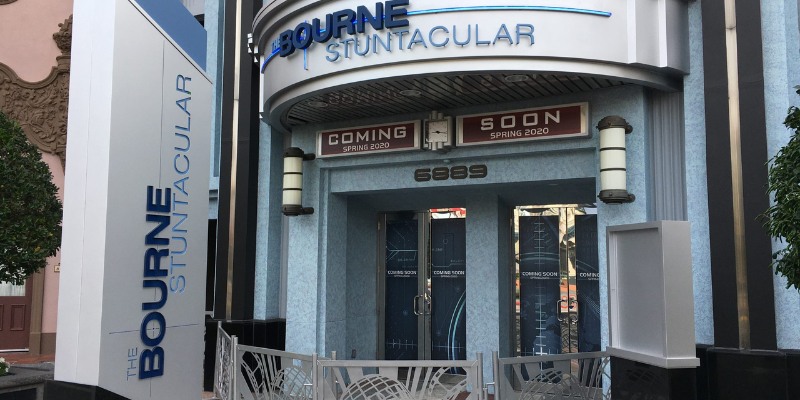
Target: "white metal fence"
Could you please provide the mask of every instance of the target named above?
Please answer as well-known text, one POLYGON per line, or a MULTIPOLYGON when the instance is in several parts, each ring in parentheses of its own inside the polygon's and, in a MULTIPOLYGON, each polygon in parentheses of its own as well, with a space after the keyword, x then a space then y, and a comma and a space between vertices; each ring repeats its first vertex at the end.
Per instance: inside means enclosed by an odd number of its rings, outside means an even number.
POLYGON ((222 328, 221 323, 218 323, 217 328, 216 353, 215 362, 214 387, 214 394, 217 399, 226 400, 234 400, 233 389, 236 385, 235 378, 235 364, 238 344, 236 336, 230 337, 222 328))
POLYGON ((524 400, 577 399, 610 400, 610 372, 608 356, 603 352, 524 357, 499 358, 496 351, 493 356, 494 382, 484 385, 482 354, 476 353, 476 360, 377 361, 373 360, 339 360, 320 357, 238 344, 237 337, 228 335, 218 323, 214 393, 219 400, 428 400, 436 399, 459 400, 488 400, 492 397, 497 400, 524 400), (488 387, 493 387, 492 396, 488 387))
POLYGON ((454 361, 445 361, 429 360, 423 361, 319 360, 317 364, 315 376, 318 380, 315 386, 317 395, 316 400, 334 399, 339 400, 382 400, 386 399, 411 400, 454 399, 463 400, 483 400, 484 394, 482 379, 482 356, 478 354, 478 360, 454 361))
POLYGON ((500 358, 493 352, 493 370, 496 398, 506 400, 535 400, 552 399, 609 400, 611 383, 609 358, 605 352, 575 353, 569 354, 500 358))

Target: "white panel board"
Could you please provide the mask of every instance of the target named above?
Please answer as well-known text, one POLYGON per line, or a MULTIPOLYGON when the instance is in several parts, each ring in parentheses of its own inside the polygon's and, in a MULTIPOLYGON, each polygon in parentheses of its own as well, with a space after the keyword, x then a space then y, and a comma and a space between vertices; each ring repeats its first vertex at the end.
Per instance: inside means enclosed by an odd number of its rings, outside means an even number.
POLYGON ((695 356, 694 316, 689 223, 685 221, 657 221, 648 223, 608 227, 607 231, 608 243, 610 343, 608 350, 612 355, 665 368, 683 368, 699 366, 699 361, 695 356))

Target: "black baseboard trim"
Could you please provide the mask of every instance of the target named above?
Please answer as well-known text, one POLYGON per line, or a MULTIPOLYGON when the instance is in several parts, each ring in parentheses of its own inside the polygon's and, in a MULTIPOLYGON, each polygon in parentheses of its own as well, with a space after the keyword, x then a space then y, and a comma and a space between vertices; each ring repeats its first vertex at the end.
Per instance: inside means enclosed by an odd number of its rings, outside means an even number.
POLYGON ((697 384, 696 368, 667 369, 611 356, 611 398, 615 400, 631 400, 638 399, 661 400, 696 400, 697 384))
POLYGON ((800 350, 785 350, 786 357, 787 375, 788 379, 787 386, 787 393, 788 399, 800 399, 800 379, 796 378, 800 376, 800 350))
POLYGON ((96 386, 85 385, 67 382, 52 380, 45 382, 44 395, 44 400, 127 400, 128 398, 117 394, 96 386))
POLYGON ((713 347, 706 349, 708 382, 708 399, 713 400, 746 400, 759 399, 782 400, 798 399, 800 392, 800 383, 795 379, 789 379, 790 376, 797 376, 800 371, 800 353, 795 352, 775 351, 745 350, 713 347))
POLYGON ((38 392, 38 388, 28 388, 24 389, 11 391, 5 392, 7 391, 0 392, 0 400, 37 400, 38 392))

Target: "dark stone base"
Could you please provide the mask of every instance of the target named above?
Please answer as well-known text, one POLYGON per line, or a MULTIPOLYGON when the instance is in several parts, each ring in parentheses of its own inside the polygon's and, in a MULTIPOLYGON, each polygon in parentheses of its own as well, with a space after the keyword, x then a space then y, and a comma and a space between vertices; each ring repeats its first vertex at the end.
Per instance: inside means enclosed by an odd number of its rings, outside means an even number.
POLYGON ((775 351, 747 351, 736 349, 712 348, 707 350, 708 366, 708 399, 743 400, 759 399, 782 400, 798 399, 800 384, 796 378, 800 372, 800 354, 775 351), (795 377, 790 383, 789 375, 795 377))
POLYGON ((800 399, 800 351, 798 350, 786 351, 787 364, 786 362, 787 367, 786 371, 788 379, 787 386, 787 399, 800 399))
POLYGON ((12 367, 9 375, 0 377, 0 400, 41 400, 43 397, 44 386, 46 382, 53 379, 53 364, 43 363, 42 364, 18 365, 12 367))
POLYGON ((708 351, 713 347, 706 345, 698 344, 696 350, 696 356, 700 361, 700 366, 696 369, 697 389, 697 400, 709 400, 709 380, 708 357, 708 351))
POLYGON ((0 393, 0 400, 37 400, 37 388, 32 388, 11 392, 0 393))
POLYGON ((48 381, 45 383, 44 400, 127 400, 127 398, 114 393, 99 387, 59 381, 48 381))
MULTIPOLYGON (((285 342, 286 322, 282 319, 268 320, 222 321, 222 327, 230 336, 237 336, 239 344, 281 350, 285 350, 285 342)), ((205 391, 213 391, 217 330, 217 320, 207 319, 206 324, 203 386, 205 391)))
POLYGON ((612 379, 611 396, 614 400, 625 400, 629 399, 644 400, 696 400, 697 385, 696 368, 666 369, 612 356, 611 361, 611 375, 612 379))

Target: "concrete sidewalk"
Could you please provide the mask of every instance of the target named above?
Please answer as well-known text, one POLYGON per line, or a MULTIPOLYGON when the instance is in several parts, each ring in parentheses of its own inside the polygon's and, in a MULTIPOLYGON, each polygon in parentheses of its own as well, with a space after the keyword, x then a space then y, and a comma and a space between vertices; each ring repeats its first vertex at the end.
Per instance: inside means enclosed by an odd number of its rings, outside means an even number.
MULTIPOLYGON (((33 355, 27 352, 0 352, 0 357, 4 359, 11 364, 11 371, 13 375, 6 376, 0 379, 0 400, 13 399, 11 389, 14 388, 14 391, 32 389, 39 385, 43 385, 44 381, 53 379, 53 373, 55 354, 33 355)), ((213 392, 203 392, 200 399, 214 399, 213 392)))
POLYGON ((0 377, 0 400, 31 399, 39 400, 43 398, 44 385, 46 381, 53 379, 53 374, 54 364, 51 362, 42 362, 34 364, 23 364, 17 363, 13 364, 9 370, 10 374, 0 377))
POLYGON ((53 363, 55 358, 55 354, 32 355, 28 352, 0 352, 0 358, 6 358, 4 359, 12 365, 12 369, 14 364, 36 364, 48 362, 53 363))

